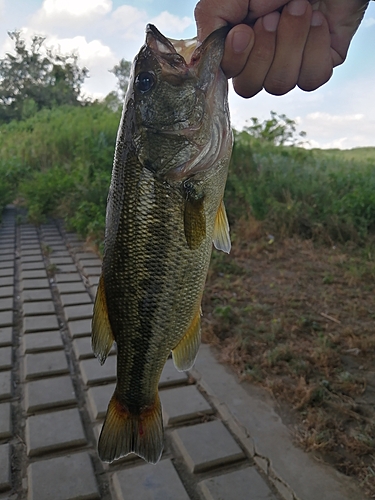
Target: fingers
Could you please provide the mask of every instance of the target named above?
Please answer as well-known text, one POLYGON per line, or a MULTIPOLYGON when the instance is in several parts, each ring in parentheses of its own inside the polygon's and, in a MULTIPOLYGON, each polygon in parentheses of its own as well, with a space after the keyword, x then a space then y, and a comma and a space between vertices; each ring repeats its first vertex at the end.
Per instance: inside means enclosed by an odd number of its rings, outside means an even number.
POLYGON ((276 95, 283 95, 295 87, 298 81, 303 58, 304 50, 308 38, 312 15, 312 10, 311 6, 307 0, 293 0, 283 9, 277 31, 277 41, 274 59, 265 79, 264 88, 270 93, 276 95))
POLYGON ((255 42, 253 47, 249 55, 245 66, 241 73, 237 72, 237 76, 233 79, 233 85, 236 92, 241 96, 247 98, 252 97, 258 93, 263 87, 264 81, 272 64, 274 57, 276 42, 276 34, 280 16, 279 12, 274 12, 257 21, 254 26, 255 42))
POLYGON ((316 89, 328 81, 332 75, 334 62, 333 52, 330 46, 331 40, 328 24, 323 14, 317 11, 312 14, 310 32, 305 47, 298 81, 298 85, 302 90, 311 91, 316 89))
POLYGON ((253 49, 254 41, 254 32, 252 28, 245 24, 241 24, 234 27, 228 34, 226 38, 224 54, 221 65, 224 72, 228 78, 232 78, 241 72, 246 65, 249 55, 253 49))

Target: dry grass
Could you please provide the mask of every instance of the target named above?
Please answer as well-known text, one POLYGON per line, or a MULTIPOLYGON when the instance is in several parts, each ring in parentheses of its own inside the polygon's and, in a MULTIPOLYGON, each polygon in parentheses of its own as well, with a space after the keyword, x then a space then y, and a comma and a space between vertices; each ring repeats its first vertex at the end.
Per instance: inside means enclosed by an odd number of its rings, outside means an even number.
POLYGON ((256 220, 242 220, 235 227, 232 252, 230 256, 215 252, 208 278, 204 300, 203 334, 205 342, 220 344, 222 360, 232 365, 240 376, 268 388, 281 404, 286 404, 293 414, 296 440, 306 449, 319 453, 320 458, 332 464, 343 473, 356 477, 370 497, 375 498, 375 336, 374 328, 375 308, 375 259, 370 250, 360 250, 349 247, 318 246, 307 240, 285 239, 279 241, 268 234, 256 220))

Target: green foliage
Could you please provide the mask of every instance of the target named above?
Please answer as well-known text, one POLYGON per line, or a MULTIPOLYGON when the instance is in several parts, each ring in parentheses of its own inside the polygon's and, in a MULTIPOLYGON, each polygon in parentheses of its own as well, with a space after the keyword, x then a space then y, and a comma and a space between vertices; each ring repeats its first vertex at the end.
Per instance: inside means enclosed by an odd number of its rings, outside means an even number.
POLYGON ((21 32, 14 31, 8 33, 14 44, 14 54, 7 53, 4 58, 0 60, 0 123, 7 123, 13 120, 20 120, 27 119, 43 108, 52 108, 63 104, 76 105, 83 104, 80 100, 81 86, 88 73, 87 69, 78 67, 76 54, 62 55, 44 47, 45 37, 34 35, 29 49, 26 42, 21 36, 21 32))
POLYGON ((116 76, 117 80, 117 88, 118 90, 117 95, 120 102, 123 102, 128 86, 129 82, 132 63, 122 58, 117 66, 116 64, 113 69, 109 71, 116 76))
POLYGON ((296 121, 289 118, 284 114, 279 115, 275 112, 271 111, 271 118, 261 123, 258 118, 254 117, 251 118, 252 125, 245 127, 244 130, 250 135, 257 140, 278 146, 292 145, 296 146, 302 144, 301 138, 306 136, 306 132, 302 131, 297 134, 296 127, 296 121))

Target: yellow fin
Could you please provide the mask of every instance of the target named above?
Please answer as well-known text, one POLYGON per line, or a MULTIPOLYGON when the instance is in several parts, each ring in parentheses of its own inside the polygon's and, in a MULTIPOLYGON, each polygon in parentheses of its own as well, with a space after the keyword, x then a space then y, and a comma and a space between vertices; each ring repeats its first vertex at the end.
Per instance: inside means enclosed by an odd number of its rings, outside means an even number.
POLYGON ((105 292, 103 275, 101 275, 99 282, 97 293, 94 306, 92 325, 92 348, 95 355, 99 360, 102 365, 104 363, 112 346, 115 339, 113 335, 109 320, 105 292))
POLYGON ((158 462, 162 454, 164 443, 164 439, 161 404, 158 393, 153 405, 145 409, 139 414, 134 414, 130 413, 126 406, 120 401, 115 390, 108 407, 107 413, 100 436, 98 446, 99 457, 106 462, 111 462, 114 460, 133 452, 148 462, 154 464, 158 462))
POLYGON ((228 221, 224 204, 224 202, 222 201, 217 212, 215 221, 213 239, 213 243, 216 249, 221 250, 229 254, 231 247, 231 243, 229 231, 230 231, 228 221))
POLYGON ((187 243, 190 249, 194 250, 198 248, 206 236, 206 220, 203 203, 203 198, 196 199, 190 198, 185 202, 184 221, 184 230, 187 243))
POLYGON ((174 364, 178 371, 185 371, 191 368, 193 365, 199 349, 201 337, 200 321, 201 311, 200 308, 184 336, 172 351, 172 355, 174 364))

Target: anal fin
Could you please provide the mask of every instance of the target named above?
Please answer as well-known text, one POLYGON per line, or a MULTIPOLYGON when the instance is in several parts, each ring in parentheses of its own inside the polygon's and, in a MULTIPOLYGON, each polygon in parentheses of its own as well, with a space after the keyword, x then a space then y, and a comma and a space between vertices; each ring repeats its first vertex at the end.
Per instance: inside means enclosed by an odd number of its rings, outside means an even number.
POLYGON ((216 215, 213 238, 213 243, 216 249, 220 250, 229 254, 231 247, 231 243, 229 231, 229 225, 224 204, 223 200, 222 200, 216 215))
POLYGON ((158 462, 162 454, 164 443, 164 437, 161 405, 159 395, 156 394, 155 400, 152 406, 143 409, 140 414, 132 414, 120 400, 117 395, 115 389, 115 392, 110 400, 106 416, 99 439, 98 448, 99 457, 106 462, 111 462, 114 460, 133 452, 148 462, 154 464, 158 462))
POLYGON ((94 307, 92 323, 92 348, 95 355, 99 360, 102 365, 104 363, 112 346, 115 339, 114 338, 108 316, 108 312, 105 292, 103 275, 101 275, 96 296, 94 307))
POLYGON ((200 320, 201 312, 200 307, 184 336, 172 351, 172 357, 176 368, 180 371, 185 371, 191 368, 193 365, 199 349, 201 338, 200 320))

